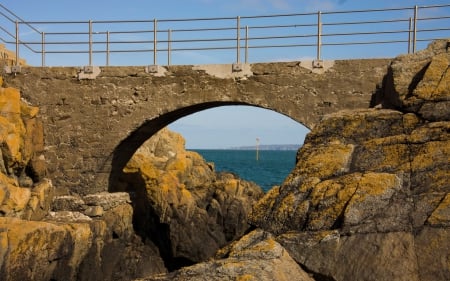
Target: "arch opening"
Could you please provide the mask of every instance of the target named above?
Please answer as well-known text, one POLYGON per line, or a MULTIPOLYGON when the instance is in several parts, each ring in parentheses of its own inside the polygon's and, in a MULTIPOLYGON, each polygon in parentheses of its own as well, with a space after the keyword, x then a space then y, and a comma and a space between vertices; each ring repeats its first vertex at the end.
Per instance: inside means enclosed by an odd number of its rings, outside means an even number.
POLYGON ((233 172, 243 179, 255 182, 266 192, 274 186, 282 183, 295 164, 296 153, 303 143, 306 135, 309 131, 306 127, 289 117, 269 109, 252 106, 239 106, 224 106, 206 110, 184 117, 169 125, 169 129, 180 133, 186 140, 186 149, 198 152, 209 162, 213 162, 217 171, 233 172))
MULTIPOLYGON (((110 178, 110 191, 126 191, 130 193, 134 210, 133 224, 136 231, 144 241, 156 245, 167 267, 170 271, 202 261, 212 256, 217 249, 240 237, 250 230, 251 226, 247 222, 247 216, 253 204, 264 194, 257 185, 240 180, 236 175, 224 172, 214 176, 210 175, 215 172, 212 164, 200 164, 195 152, 187 150, 178 157, 168 157, 164 167, 171 166, 168 172, 159 172, 157 168, 140 166, 142 163, 129 164, 130 160, 141 145, 172 122, 181 118, 197 112, 227 105, 248 105, 243 103, 218 103, 206 103, 184 108, 164 114, 155 119, 147 121, 120 143, 114 152, 112 171, 110 178), (199 174, 209 184, 207 188, 198 184, 197 180, 184 176, 184 169, 188 169, 190 173, 199 174), (173 189, 167 188, 168 183, 173 184, 177 187, 173 189)), ((262 151, 260 157, 265 157, 262 151)), ((295 152, 293 156, 295 162, 295 152)))

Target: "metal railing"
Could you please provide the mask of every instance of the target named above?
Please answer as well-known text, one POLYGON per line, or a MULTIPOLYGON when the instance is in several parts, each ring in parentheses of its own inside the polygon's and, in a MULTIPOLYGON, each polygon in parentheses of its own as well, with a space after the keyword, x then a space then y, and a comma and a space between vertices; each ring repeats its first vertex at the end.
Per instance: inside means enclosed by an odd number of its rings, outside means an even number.
POLYGON ((241 63, 241 56, 243 52, 243 62, 256 61, 273 61, 308 57, 320 62, 326 53, 326 59, 364 57, 395 56, 401 53, 415 53, 419 44, 442 38, 450 38, 450 4, 443 5, 418 6, 401 8, 286 14, 213 18, 130 20, 98 21, 25 21, 0 4, 0 39, 8 48, 15 49, 15 60, 17 65, 20 58, 36 62, 36 56, 40 57, 40 66, 46 66, 50 57, 54 60, 49 65, 78 65, 87 60, 88 65, 110 65, 113 58, 117 61, 111 65, 155 65, 162 64, 161 54, 166 56, 168 66, 176 60, 176 64, 189 64, 210 63, 203 58, 207 52, 213 63, 224 60, 228 63, 241 63), (188 56, 198 56, 186 63, 188 56))

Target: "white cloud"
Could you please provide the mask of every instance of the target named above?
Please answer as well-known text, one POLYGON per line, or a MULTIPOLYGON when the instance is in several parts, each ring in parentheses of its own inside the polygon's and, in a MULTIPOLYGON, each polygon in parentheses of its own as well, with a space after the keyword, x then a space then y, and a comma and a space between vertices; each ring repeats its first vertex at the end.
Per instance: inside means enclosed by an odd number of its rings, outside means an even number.
POLYGON ((269 3, 275 8, 279 10, 287 10, 291 9, 291 5, 285 0, 269 0, 269 3))
MULTIPOLYGON (((336 6, 335 1, 323 0, 313 0, 309 1, 305 1, 308 3, 305 3, 305 10, 308 12, 327 11, 334 10, 336 9, 336 6)), ((342 0, 338 3, 343 3, 343 1, 342 0)))

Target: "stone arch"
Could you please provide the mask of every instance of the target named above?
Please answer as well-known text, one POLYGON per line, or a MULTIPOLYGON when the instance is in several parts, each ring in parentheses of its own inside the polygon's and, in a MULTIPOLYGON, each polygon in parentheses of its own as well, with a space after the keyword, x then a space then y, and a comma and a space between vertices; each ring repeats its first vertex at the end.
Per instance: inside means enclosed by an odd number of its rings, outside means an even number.
MULTIPOLYGON (((46 144, 45 155, 48 165, 48 175, 57 186, 81 194, 85 194, 107 190, 113 181, 115 175, 142 142, 169 122, 191 113, 221 105, 251 105, 273 110, 289 117, 311 128, 325 115, 343 109, 368 108, 376 86, 381 84, 390 59, 370 60, 335 61, 331 68, 311 71, 304 62, 264 63, 248 65, 249 71, 222 77, 209 72, 210 67, 188 66, 172 66, 163 68, 165 73, 147 74, 142 67, 105 67, 94 80, 81 80, 77 78, 79 67, 40 68, 24 67, 20 75, 3 77, 8 86, 20 89, 22 97, 32 104, 38 106, 43 117, 46 144)), ((225 66, 229 73, 232 66, 225 66)))
POLYGON ((311 129, 304 123, 275 109, 269 108, 264 108, 258 105, 242 102, 230 101, 228 102, 220 101, 214 102, 206 102, 180 108, 161 115, 155 118, 146 121, 138 128, 132 132, 116 146, 112 154, 111 169, 108 185, 108 190, 113 191, 115 190, 115 184, 122 173, 123 169, 136 151, 144 142, 150 138, 160 130, 175 121, 181 118, 197 112, 216 107, 223 106, 241 105, 244 106, 252 106, 273 111, 288 117, 309 129, 311 129))

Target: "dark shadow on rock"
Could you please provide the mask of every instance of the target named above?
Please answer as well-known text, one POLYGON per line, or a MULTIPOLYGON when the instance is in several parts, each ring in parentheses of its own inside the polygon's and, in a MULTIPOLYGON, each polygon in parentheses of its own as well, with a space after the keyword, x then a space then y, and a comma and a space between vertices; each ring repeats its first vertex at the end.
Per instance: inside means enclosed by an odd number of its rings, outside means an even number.
POLYGON ((377 87, 371 98, 370 107, 373 108, 379 106, 386 109, 395 109, 401 107, 401 102, 398 94, 395 90, 393 82, 393 70, 389 65, 387 72, 382 81, 382 85, 377 85, 377 87))
POLYGON ((173 256, 172 248, 172 244, 170 236, 170 225, 161 222, 154 208, 149 201, 147 197, 146 184, 139 173, 123 173, 116 185, 117 191, 121 191, 128 192, 132 201, 133 210, 133 224, 136 234, 140 236, 144 243, 149 244, 153 244, 157 246, 161 257, 163 260, 166 268, 170 271, 178 269, 184 266, 188 266, 194 264, 194 262, 188 259, 181 259, 173 256))

